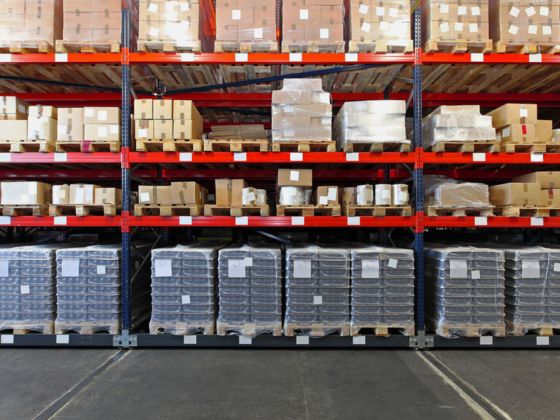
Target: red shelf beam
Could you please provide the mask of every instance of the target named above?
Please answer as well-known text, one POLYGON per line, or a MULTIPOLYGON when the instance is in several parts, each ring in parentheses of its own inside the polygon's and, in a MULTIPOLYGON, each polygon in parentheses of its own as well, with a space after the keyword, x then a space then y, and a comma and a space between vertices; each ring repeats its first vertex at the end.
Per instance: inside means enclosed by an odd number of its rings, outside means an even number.
POLYGON ((556 153, 549 153, 536 155, 529 153, 485 153, 483 162, 480 160, 476 161, 473 159, 482 159, 483 154, 463 153, 431 153, 423 152, 423 160, 424 164, 476 164, 480 165, 491 164, 560 164, 560 154, 556 153), (543 162, 534 160, 542 156, 543 162))
POLYGON ((100 152, 92 153, 29 153, 0 153, 0 162, 5 164, 14 163, 46 163, 65 164, 74 163, 78 164, 93 163, 115 163, 120 164, 121 160, 121 153, 100 152))
POLYGON ((548 217, 542 218, 542 226, 536 225, 534 218, 528 217, 487 217, 487 225, 475 225, 475 217, 463 217, 439 216, 437 217, 424 217, 423 221, 425 228, 432 227, 432 228, 441 227, 464 228, 482 228, 486 227, 491 228, 528 228, 532 227, 537 228, 560 228, 560 217, 548 217))
POLYGON ((121 216, 87 216, 83 217, 71 216, 65 216, 65 224, 62 224, 61 218, 57 218, 46 216, 41 217, 35 216, 18 216, 16 217, 11 217, 9 224, 5 223, 5 218, 1 218, 0 226, 27 227, 111 227, 121 227, 121 216), (59 223, 55 224, 55 220, 56 218, 59 223))
POLYGON ((63 64, 67 63, 74 64, 121 64, 121 53, 104 53, 84 54, 80 53, 60 54, 48 54, 37 53, 33 54, 0 54, 0 64, 63 64))

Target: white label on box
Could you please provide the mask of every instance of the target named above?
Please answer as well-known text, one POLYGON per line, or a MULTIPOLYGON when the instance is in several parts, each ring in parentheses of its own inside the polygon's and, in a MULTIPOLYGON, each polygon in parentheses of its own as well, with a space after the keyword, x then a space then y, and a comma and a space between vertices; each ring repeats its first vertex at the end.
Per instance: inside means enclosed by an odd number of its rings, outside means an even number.
POLYGON ((346 161, 359 161, 359 153, 346 153, 346 161))
POLYGON ((94 117, 94 109, 90 108, 85 108, 84 113, 85 117, 94 117))
POLYGON ((244 260, 238 259, 229 259, 228 262, 228 277, 233 278, 241 278, 246 276, 244 260))
POLYGON ((453 278, 467 278, 467 264, 466 260, 450 260, 450 277, 453 278))
POLYGON ((549 14, 549 9, 550 8, 546 7, 541 6, 540 9, 539 14, 542 16, 548 16, 549 14))
POLYGON ((138 137, 143 138, 147 138, 147 129, 139 129, 138 132, 138 137))
POLYGON ((290 53, 289 56, 289 61, 292 62, 301 62, 302 60, 302 53, 290 53))
POLYGON ((11 153, 0 153, 0 162, 11 162, 11 153))
POLYGON ((447 23, 442 23, 444 24, 440 24, 440 31, 443 32, 448 32, 449 30, 449 24, 447 23))
POLYGON ((148 11, 152 13, 156 13, 158 10, 158 4, 154 3, 151 3, 148 8, 148 11))
MULTIPOLYGON (((457 22, 455 22, 454 25, 454 30, 457 31, 462 31, 463 29, 463 23, 457 22)), ((471 55, 471 62, 472 60, 472 53, 471 55)), ((484 54, 479 54, 482 55, 484 54)))
POLYGON ((57 54, 59 53, 55 54, 55 62, 68 62, 68 54, 57 54))
POLYGON ((529 62, 542 62, 542 54, 529 54, 529 62))
POLYGON ((560 263, 554 263, 554 266, 553 271, 558 272, 560 272, 560 263))
POLYGON ((98 127, 98 137, 108 137, 108 131, 107 127, 98 127))
POLYGON ((194 60, 194 53, 181 53, 180 55, 182 63, 183 62, 193 62, 194 60))
POLYGON ((540 265, 538 260, 522 260, 522 278, 539 278, 540 276, 540 265))
POLYGON ((508 32, 514 35, 516 35, 518 31, 518 27, 514 25, 510 25, 508 32))
POLYGON ((189 3, 187 2, 180 2, 180 11, 189 11, 190 9, 189 3))
POLYGON ((56 338, 56 344, 69 344, 69 335, 57 335, 56 338))
POLYGON ((398 260, 396 259, 390 258, 388 263, 388 267, 393 268, 397 268, 398 262, 398 260))
POLYGON ((30 182, 28 187, 28 191, 30 195, 36 195, 38 190, 37 189, 37 183, 33 182, 30 182))
POLYGON ((543 157, 545 156, 541 153, 532 153, 531 156, 531 162, 543 162, 543 157))
POLYGON ((232 20, 240 20, 241 18, 241 10, 232 10, 232 20))
POLYGON ((321 305, 322 303, 322 296, 314 296, 313 299, 313 303, 316 305, 321 305))
POLYGON ((8 277, 9 275, 9 260, 0 260, 0 277, 8 277))
POLYGON ((79 266, 80 260, 78 259, 63 259, 62 262, 62 277, 79 277, 79 266))
POLYGON ((111 124, 109 128, 110 128, 110 134, 118 134, 119 130, 119 126, 115 124, 111 124))
POLYGON ((67 225, 67 217, 65 216, 57 216, 59 217, 54 217, 53 223, 55 224, 53 225, 67 225))
POLYGON ((371 28, 371 24, 367 23, 368 22, 363 22, 362 27, 361 25, 361 30, 365 32, 369 32, 371 28))
POLYGON ((21 203, 29 203, 29 195, 27 194, 21 194, 21 195, 20 199, 21 203))
POLYGON ((290 161, 303 161, 303 153, 290 153, 290 161))
POLYGON ((12 54, 0 54, 0 62, 11 62, 12 60, 12 54))
POLYGON ((22 286, 21 285, 20 290, 21 294, 30 294, 30 286, 26 285, 22 286))
POLYGON ((14 335, 12 335, 2 334, 1 336, 0 334, 1 343, 4 344, 13 344, 14 342, 14 335))
POLYGON ((250 201, 254 201, 256 198, 255 194, 253 192, 249 192, 246 197, 247 200, 250 201))
POLYGON ((253 258, 251 257, 244 257, 244 261, 245 267, 251 267, 253 264, 253 258))
POLYGON ((362 278, 379 278, 380 273, 379 270, 379 260, 365 259, 363 260, 362 261, 362 278))
POLYGON ((262 39, 263 37, 263 28, 254 28, 254 38, 257 39, 262 39))
POLYGON ((309 337, 307 336, 296 336, 296 344, 299 345, 308 345, 309 343, 309 337))
POLYGON ((246 161, 247 159, 247 153, 234 153, 234 161, 246 161))
POLYGON ((359 226, 360 224, 360 217, 347 217, 347 225, 350 226, 359 226))
POLYGON ((471 33, 478 32, 478 27, 477 23, 471 23, 473 24, 469 24, 469 29, 471 33))
POLYGON ((356 62, 359 60, 358 55, 358 53, 345 53, 345 62, 356 62))
POLYGON ((181 225, 192 225, 192 216, 180 216, 179 223, 181 225))
POLYGON ((100 265, 96 267, 97 271, 97 274, 106 274, 106 266, 100 265))
POLYGON ((520 108, 520 116, 521 118, 528 117, 528 110, 524 108, 520 108))
POLYGON ((174 2, 167 2, 165 6, 165 10, 168 12, 173 12, 174 10, 174 6, 175 6, 174 2))
POLYGON ((518 8, 514 7, 512 7, 509 13, 511 15, 515 17, 517 17, 519 14, 520 10, 518 8))
POLYGON ((530 17, 531 16, 535 14, 536 14, 536 12, 533 6, 526 8, 525 11, 527 15, 528 16, 530 17))
POLYGON ((190 295, 182 295, 181 298, 182 304, 189 304, 191 303, 190 299, 190 295))
POLYGON ((311 260, 295 260, 294 263, 294 277, 297 278, 310 278, 311 276, 311 260))
POLYGON ((380 22, 379 27, 379 29, 383 31, 387 31, 389 28, 389 23, 387 22, 380 22))
POLYGON ((396 17, 394 18, 398 17, 398 9, 394 8, 389 8, 389 13, 388 13, 390 17, 396 17))
POLYGON ((248 217, 246 216, 243 216, 239 217, 235 217, 235 225, 248 225, 248 217))
POLYGON ((543 226, 544 219, 541 217, 531 217, 531 226, 543 226))
POLYGON ((484 153, 473 153, 473 162, 485 162, 486 160, 486 154, 484 153))
POLYGON ((328 191, 328 200, 333 201, 334 201, 337 199, 337 195, 338 189, 336 188, 329 188, 328 191))
POLYGON ((172 260, 170 259, 157 259, 154 261, 155 269, 155 277, 168 277, 172 276, 172 260))
POLYGON ((473 270, 471 273, 472 280, 473 279, 480 279, 480 271, 478 270, 473 270))
POLYGON ((362 14, 367 14, 369 9, 370 8, 366 5, 362 4, 359 7, 359 13, 362 14))
POLYGON ((487 226, 487 217, 475 217, 475 226, 487 226))
POLYGON ((107 121, 107 111, 105 110, 99 110, 98 113, 98 120, 101 121, 107 121))
POLYGON ((449 12, 449 5, 445 4, 441 4, 440 7, 440 13, 444 14, 448 14, 449 12))
POLYGON ((551 33, 551 26, 542 26, 543 35, 550 35, 551 33))
POLYGON ((290 181, 299 181, 299 171, 290 171, 290 181))
POLYGON ((529 25, 528 28, 528 33, 531 34, 537 34, 538 28, 536 25, 529 25))
POLYGON ((480 345, 493 345, 493 336, 481 336, 480 339, 480 345))
POLYGON ((248 60, 248 53, 235 53, 235 61, 238 62, 247 62, 248 60))
POLYGON ((192 335, 188 336, 184 336, 184 344, 189 345, 196 345, 197 343, 197 336, 195 335, 192 335))
POLYGON ((303 20, 308 20, 309 16, 308 10, 306 9, 301 9, 300 12, 300 19, 303 20))
POLYGON ((476 6, 475 7, 471 7, 471 12, 472 16, 480 16, 480 7, 476 6))
POLYGON ((365 345, 366 343, 366 336, 357 336, 353 337, 353 345, 365 345))
POLYGON ((250 345, 252 344, 252 340, 253 339, 242 336, 239 336, 239 344, 242 345, 250 345))
POLYGON ((384 16, 385 14, 385 8, 383 7, 376 7, 376 15, 379 16, 384 16))
POLYGON ((536 339, 536 345, 549 345, 549 337, 547 336, 537 336, 536 339))
POLYGON ((150 193, 148 192, 144 192, 140 194, 140 201, 143 202, 149 202, 150 200, 150 193))
POLYGON ((467 15, 467 7, 465 6, 458 6, 458 15, 467 15))
POLYGON ((320 31, 320 38, 323 39, 328 39, 329 37, 329 29, 321 28, 320 31))
POLYGON ((0 225, 11 225, 11 217, 9 216, 0 216, 0 225))
POLYGON ((317 204, 322 205, 328 205, 328 197, 326 196, 320 196, 319 199, 319 203, 317 204))
POLYGON ((192 161, 192 153, 180 153, 179 157, 179 161, 183 162, 184 161, 192 161))
POLYGON ((292 217, 292 225, 295 226, 301 226, 305 225, 305 217, 292 217))

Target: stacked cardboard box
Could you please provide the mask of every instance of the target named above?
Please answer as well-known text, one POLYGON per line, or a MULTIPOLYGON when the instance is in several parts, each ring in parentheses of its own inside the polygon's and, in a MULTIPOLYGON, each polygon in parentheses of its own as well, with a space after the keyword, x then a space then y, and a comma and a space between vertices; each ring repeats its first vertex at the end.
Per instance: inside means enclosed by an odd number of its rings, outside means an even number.
POLYGON ((381 143, 385 142, 410 144, 411 142, 406 139, 405 116, 406 110, 406 101, 386 100, 382 101, 367 101, 345 102, 334 120, 333 139, 337 141, 337 146, 340 150, 347 143, 381 143))
POLYGON ((537 120, 537 105, 533 104, 507 104, 490 112, 486 115, 492 117, 492 122, 493 126, 497 131, 497 137, 501 142, 501 144, 513 143, 518 144, 530 144, 547 143, 552 141, 552 120, 537 120))
POLYGON ((330 141, 332 137, 332 107, 330 103, 330 94, 322 90, 322 79, 286 79, 282 90, 274 91, 272 95, 272 142, 323 141, 330 141))
POLYGON ((540 185, 540 194, 541 198, 540 205, 544 207, 560 207, 560 172, 535 172, 533 173, 513 178, 512 182, 521 183, 536 183, 540 185))
POLYGON ((84 108, 58 108, 58 132, 57 141, 62 141, 75 142, 84 141, 84 108))
POLYGON ((246 206, 267 205, 267 197, 266 190, 258 189, 249 186, 245 180, 239 179, 229 180, 231 179, 215 179, 215 197, 216 205, 221 206, 230 206, 234 207, 241 206, 246 206))
POLYGON ((28 131, 28 124, 29 104, 15 97, 2 96, 0 99, 0 140, 23 140, 27 139, 28 131))
POLYGON ((121 141, 121 109, 114 107, 86 107, 84 110, 84 140, 98 142, 121 141))
POLYGON ((38 106, 33 106, 29 107, 28 130, 28 134, 27 138, 31 140, 45 140, 55 144, 57 140, 57 125, 58 109, 50 106, 38 106))
POLYGON ((291 205, 300 206, 306 204, 312 204, 312 170, 308 169, 302 169, 298 170, 290 169, 279 169, 278 173, 277 188, 277 203, 283 205, 291 205))
POLYGON ((560 39, 560 1, 556 0, 552 0, 544 2, 537 2, 526 0, 490 0, 490 37, 495 43, 499 42, 516 44, 537 43, 557 43, 560 39))
POLYGON ((1 182, 1 205, 20 205, 24 206, 29 205, 44 205, 48 204, 51 198, 51 185, 40 182, 1 182))
POLYGON ((194 182, 172 182, 170 186, 139 186, 139 204, 185 205, 192 204, 202 205, 207 202, 207 190, 194 182))
POLYGON ((51 46, 55 46, 55 41, 61 38, 62 33, 63 7, 62 0, 48 0, 39 2, 30 0, 11 0, 0 3, 0 42, 13 41, 17 41, 23 43, 36 43, 40 41, 48 42, 51 46))

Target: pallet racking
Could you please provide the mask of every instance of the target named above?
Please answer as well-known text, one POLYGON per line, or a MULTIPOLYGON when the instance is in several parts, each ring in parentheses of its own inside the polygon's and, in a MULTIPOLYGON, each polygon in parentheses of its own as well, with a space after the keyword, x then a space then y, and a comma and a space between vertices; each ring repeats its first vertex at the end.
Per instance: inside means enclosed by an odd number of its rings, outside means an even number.
MULTIPOLYGON (((193 217, 131 216, 130 193, 133 166, 141 164, 158 164, 155 168, 134 170, 134 180, 211 179, 231 176, 273 180, 277 174, 268 165, 297 163, 323 166, 314 170, 314 178, 322 181, 337 180, 414 179, 415 204, 423 202, 423 171, 464 179, 489 179, 506 181, 517 175, 536 169, 559 168, 560 154, 533 155, 524 153, 431 153, 423 151, 421 133, 422 107, 435 107, 446 104, 480 104, 487 107, 496 107, 508 102, 528 102, 551 108, 560 106, 560 95, 555 93, 533 93, 535 89, 553 83, 557 76, 550 69, 560 64, 560 55, 423 53, 421 48, 420 9, 413 11, 413 33, 415 48, 413 54, 359 54, 205 53, 199 54, 133 53, 130 42, 131 26, 128 11, 123 12, 123 38, 121 53, 65 54, 0 54, 0 81, 9 93, 29 102, 64 107, 89 105, 122 107, 122 151, 118 153, 0 153, 1 179, 121 180, 123 193, 122 215, 112 217, 0 217, 0 224, 13 236, 13 227, 103 227, 121 229, 123 249, 123 318, 121 334, 65 335, 61 336, 34 334, 12 336, 0 333, 0 346, 33 346, 170 347, 326 347, 475 348, 541 348, 560 347, 560 337, 492 337, 447 339, 427 333, 424 324, 424 294, 423 249, 425 228, 528 228, 543 229, 560 227, 560 216, 542 219, 499 217, 486 218, 441 216, 425 218, 421 203, 412 217, 365 217, 351 219, 346 217, 305 217, 304 227, 375 228, 408 228, 414 230, 416 258, 416 337, 406 337, 401 335, 352 337, 328 336, 319 340, 298 340, 294 337, 258 336, 249 344, 234 336, 183 336, 135 334, 131 323, 130 302, 131 268, 128 263, 132 236, 138 227, 161 228, 161 241, 166 244, 169 227, 226 227, 255 228, 292 226, 291 217, 193 217), (392 70, 383 74, 383 80, 372 86, 365 75, 332 95, 335 108, 350 100, 395 99, 407 100, 412 96, 414 123, 414 150, 409 153, 291 153, 253 152, 241 153, 219 152, 214 153, 132 152, 130 142, 131 87, 139 98, 156 96, 145 82, 144 66, 149 66, 158 77, 165 79, 161 66, 175 73, 183 88, 166 92, 177 99, 192 99, 198 107, 209 109, 211 113, 234 108, 260 115, 254 109, 270 107, 272 94, 248 87, 246 94, 234 90, 264 83, 275 84, 283 75, 308 76, 338 74, 342 83, 346 71, 359 69, 369 76, 381 66, 392 66, 392 70), (521 72, 507 84, 509 92, 520 81, 540 75, 534 89, 526 89, 521 93, 479 93, 484 87, 474 89, 474 93, 440 92, 433 85, 451 66, 476 74, 487 68, 506 76, 516 69, 521 72), (197 72, 204 65, 234 66, 245 76, 245 80, 194 85, 180 68, 184 65, 197 72), (54 75, 81 67, 105 75, 103 81, 89 78, 95 84, 69 83, 54 75), (168 169, 167 165, 222 164, 238 165, 239 169, 168 169), (52 86, 55 92, 25 93, 16 86, 52 86), (265 75, 276 71, 275 77, 255 77, 255 65, 262 66, 265 75), (37 66, 43 66, 41 79, 21 77, 36 73, 37 66), (325 169, 326 164, 337 165, 332 169, 325 169)), ((382 243, 387 240, 387 230, 380 229, 382 243)))

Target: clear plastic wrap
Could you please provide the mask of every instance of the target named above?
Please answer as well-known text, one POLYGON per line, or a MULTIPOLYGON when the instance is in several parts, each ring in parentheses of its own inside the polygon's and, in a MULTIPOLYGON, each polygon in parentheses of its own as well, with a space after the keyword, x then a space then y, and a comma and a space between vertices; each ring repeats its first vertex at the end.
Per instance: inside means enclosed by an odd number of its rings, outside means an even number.
POLYGON ((336 332, 343 336, 349 335, 350 317, 350 307, 348 303, 350 287, 350 251, 345 247, 340 247, 323 245, 299 244, 297 245, 288 245, 286 249, 286 313, 284 329, 285 335, 290 336, 301 334, 316 337, 321 337, 336 332))
POLYGON ((279 337, 282 333, 282 248, 273 245, 265 244, 247 243, 249 244, 234 244, 219 251, 218 264, 219 288, 219 313, 216 332, 220 335, 231 334, 237 334, 251 339, 261 334, 269 333, 279 337))
POLYGON ((392 205, 401 206, 408 205, 409 201, 408 185, 404 184, 392 184, 392 205))
POLYGON ((501 249, 467 246, 450 246, 426 243, 425 248, 425 316, 428 327, 443 337, 450 338, 461 336, 478 336, 489 332, 498 336, 505 336, 504 309, 505 274, 504 265, 504 253, 501 249))
POLYGON ((392 202, 392 188, 390 184, 375 184, 375 205, 391 206, 392 202))
POLYGON ((49 0, 38 2, 33 2, 21 0, 11 0, 3 3, 0 7, 0 19, 2 23, 0 26, 0 43, 4 43, 38 44, 45 41, 54 47, 55 41, 61 38, 63 26, 62 0, 49 0))
POLYGON ((313 141, 332 141, 332 110, 330 94, 322 90, 322 79, 285 79, 282 90, 273 91, 272 98, 272 142, 313 141))
POLYGON ((372 185, 367 184, 365 185, 361 185, 356 187, 356 204, 359 206, 372 206, 374 202, 374 189, 372 185))
POLYGON ((351 329, 352 335, 357 335, 361 328, 399 328, 404 335, 414 335, 414 255, 412 250, 363 245, 354 247, 351 251, 352 273, 352 308, 351 329))
POLYGON ((279 204, 284 205, 303 206, 301 205, 311 204, 312 194, 312 188, 307 188, 291 186, 286 187, 280 187, 279 192, 279 204))
POLYGON ((221 244, 200 242, 191 244, 155 249, 151 251, 152 267, 152 315, 149 326, 151 334, 167 333, 177 335, 188 335, 200 332, 206 335, 214 335, 218 299, 217 295, 218 251, 226 246, 221 244))
POLYGON ((489 188, 487 184, 462 182, 443 176, 432 175, 424 176, 425 198, 424 206, 430 206, 448 208, 448 207, 467 208, 479 208, 494 207, 490 204, 489 197, 489 188))

